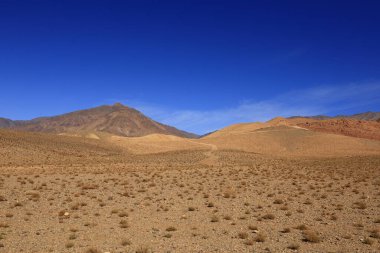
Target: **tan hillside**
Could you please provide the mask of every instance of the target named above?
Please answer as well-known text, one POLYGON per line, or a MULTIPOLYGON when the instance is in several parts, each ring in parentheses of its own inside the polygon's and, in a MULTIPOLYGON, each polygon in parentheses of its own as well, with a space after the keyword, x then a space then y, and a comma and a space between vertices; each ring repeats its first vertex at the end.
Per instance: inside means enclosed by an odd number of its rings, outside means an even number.
POLYGON ((101 161, 106 161, 110 159, 119 159, 127 153, 125 151, 109 143, 90 139, 66 136, 59 136, 54 134, 36 133, 24 132, 4 129, 0 129, 0 165, 41 165, 60 164, 64 163, 68 164, 85 163, 92 164, 101 161))
POLYGON ((179 150, 236 150, 271 156, 290 157, 326 157, 380 154, 380 141, 369 140, 328 133, 312 131, 300 126, 291 126, 289 122, 274 121, 263 123, 241 124, 231 126, 199 139, 190 139, 158 134, 141 137, 125 137, 113 136, 107 139, 110 142, 124 148, 131 153, 141 154, 158 153, 179 150))
POLYGON ((380 140, 380 122, 372 120, 361 120, 342 118, 336 118, 322 120, 314 118, 295 117, 291 118, 277 117, 266 122, 236 124, 222 129, 204 137, 205 139, 234 134, 242 133, 248 133, 263 128, 278 126, 289 126, 303 128, 319 132, 329 133, 367 139, 380 140))
POLYGON ((379 140, 380 142, 380 122, 374 121, 369 121, 350 119, 329 119, 331 120, 312 121, 308 121, 301 123, 299 123, 296 125, 316 131, 330 133, 340 134, 348 136, 363 138, 379 140))
POLYGON ((195 135, 176 129, 176 128, 159 123, 147 117, 140 112, 132 108, 117 103, 111 106, 106 105, 84 110, 77 111, 57 116, 37 118, 29 121, 12 121, 4 119, 0 122, 0 127, 25 131, 40 132, 55 133, 60 134, 65 133, 84 136, 94 133, 99 132, 122 136, 142 136, 155 133, 175 135, 185 137, 195 137, 195 135))
POLYGON ((190 139, 170 135, 154 134, 141 137, 123 137, 97 132, 85 138, 74 136, 6 130, 0 130, 0 234, 0 252, 77 252, 81 253, 120 252, 290 252, 377 252, 380 246, 378 225, 380 221, 379 213, 380 141, 375 141, 302 129, 298 126, 286 126, 282 119, 270 122, 238 125, 224 129, 219 136, 190 139))
POLYGON ((290 119, 282 117, 277 117, 265 122, 261 122, 245 123, 235 124, 224 128, 214 132, 204 137, 203 139, 213 138, 226 135, 237 134, 244 134, 252 132, 259 129, 264 128, 275 126, 295 126, 306 121, 311 122, 318 121, 314 119, 304 118, 299 117, 290 119))
POLYGON ((380 119, 380 112, 365 112, 363 113, 359 113, 351 115, 345 115, 329 116, 321 115, 304 117, 300 116, 295 116, 287 118, 289 119, 300 118, 304 118, 320 120, 337 119, 352 119, 361 120, 372 121, 376 121, 380 119))
POLYGON ((227 149, 238 150, 260 154, 279 156, 308 156, 312 157, 317 156, 336 156, 357 155, 380 154, 380 142, 378 141, 356 138, 333 134, 315 132, 295 126, 278 126, 264 127, 267 123, 260 125, 255 123, 251 125, 243 125, 230 131, 224 130, 222 135, 215 134, 203 138, 204 142, 216 145, 220 149, 227 149))
POLYGON ((256 123, 243 123, 231 125, 214 132, 202 138, 202 139, 206 139, 219 137, 221 136, 234 134, 250 132, 255 130, 258 129, 271 126, 270 124, 258 122, 254 122, 256 123))
POLYGON ((184 138, 176 136, 169 135, 155 134, 145 136, 141 137, 130 137, 112 136, 106 140, 125 149, 132 153, 141 154, 147 154, 167 152, 171 151, 186 150, 207 150, 209 146, 196 142, 198 141, 194 139, 184 138))

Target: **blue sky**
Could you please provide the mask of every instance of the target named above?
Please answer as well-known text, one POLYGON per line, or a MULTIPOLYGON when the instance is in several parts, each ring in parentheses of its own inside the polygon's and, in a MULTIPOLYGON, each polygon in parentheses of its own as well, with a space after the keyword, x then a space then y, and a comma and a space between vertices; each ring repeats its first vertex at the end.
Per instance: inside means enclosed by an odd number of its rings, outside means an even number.
POLYGON ((264 120, 279 116, 328 114, 326 115, 349 114, 366 111, 380 111, 380 28, 380 1, 279 1, 148 1, 144 0, 126 1, 85 1, 1 0, 0 8, 0 117, 15 119, 29 119, 40 116, 47 116, 119 101, 137 108, 152 118, 185 130, 201 134, 233 123, 264 120))

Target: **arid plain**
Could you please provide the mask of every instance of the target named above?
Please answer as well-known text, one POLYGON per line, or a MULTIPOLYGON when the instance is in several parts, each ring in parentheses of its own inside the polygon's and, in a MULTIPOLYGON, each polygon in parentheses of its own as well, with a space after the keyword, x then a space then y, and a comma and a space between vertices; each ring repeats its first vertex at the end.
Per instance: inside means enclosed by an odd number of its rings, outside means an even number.
MULTIPOLYGON (((265 123, 238 124, 196 139, 163 134, 151 134, 140 137, 127 137, 97 132, 82 134, 31 133, 6 129, 0 130, 0 252, 228 252, 380 252, 380 142, 374 138, 361 138, 308 129, 305 120, 278 118, 265 123)), ((374 135, 378 123, 374 122, 374 135)))

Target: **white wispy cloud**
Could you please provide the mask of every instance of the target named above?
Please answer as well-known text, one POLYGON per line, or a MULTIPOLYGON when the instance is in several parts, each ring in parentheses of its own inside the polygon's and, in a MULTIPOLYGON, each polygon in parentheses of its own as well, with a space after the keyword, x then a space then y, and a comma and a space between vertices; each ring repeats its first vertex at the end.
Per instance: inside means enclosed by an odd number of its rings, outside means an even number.
POLYGON ((231 108, 225 108, 210 110, 178 110, 144 102, 131 100, 124 100, 125 104, 134 107, 150 117, 165 124, 171 125, 181 129, 199 134, 203 134, 236 123, 244 122, 265 121, 277 116, 281 116, 286 117, 300 115, 307 116, 325 114, 338 114, 345 111, 372 105, 378 105, 380 102, 380 83, 368 83, 364 84, 351 84, 343 86, 323 86, 312 88, 293 91, 282 94, 273 98, 259 101, 248 101, 231 108))

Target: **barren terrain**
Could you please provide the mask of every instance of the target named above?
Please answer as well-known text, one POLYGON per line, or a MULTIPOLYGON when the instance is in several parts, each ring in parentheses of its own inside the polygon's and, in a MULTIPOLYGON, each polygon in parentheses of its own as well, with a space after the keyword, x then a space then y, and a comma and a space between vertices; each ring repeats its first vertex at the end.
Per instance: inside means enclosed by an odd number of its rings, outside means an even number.
POLYGON ((380 141, 316 132, 291 126, 271 126, 251 127, 244 125, 243 129, 224 130, 200 139, 191 139, 162 135, 153 135, 133 138, 112 136, 97 139, 0 130, 0 252, 283 252, 380 252, 380 141))

